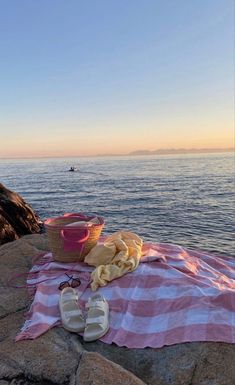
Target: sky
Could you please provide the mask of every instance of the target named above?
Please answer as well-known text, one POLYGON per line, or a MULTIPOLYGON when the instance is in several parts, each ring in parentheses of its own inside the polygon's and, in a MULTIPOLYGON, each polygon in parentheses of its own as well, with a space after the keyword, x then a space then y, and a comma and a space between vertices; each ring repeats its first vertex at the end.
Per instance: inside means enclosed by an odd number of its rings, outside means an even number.
POLYGON ((234 146, 234 0, 49 0, 0 0, 0 157, 75 156, 122 153, 143 149, 150 150, 176 148, 225 148, 234 146))

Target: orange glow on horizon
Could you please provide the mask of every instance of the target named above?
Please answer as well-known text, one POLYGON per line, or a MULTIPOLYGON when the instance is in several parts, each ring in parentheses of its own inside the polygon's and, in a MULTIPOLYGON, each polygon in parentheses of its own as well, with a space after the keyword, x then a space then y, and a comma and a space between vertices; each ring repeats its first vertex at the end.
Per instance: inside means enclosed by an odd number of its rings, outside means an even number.
POLYGON ((190 123, 189 119, 178 121, 175 117, 162 119, 157 122, 153 119, 150 119, 144 123, 131 120, 126 122, 120 121, 108 122, 111 123, 103 126, 95 124, 87 124, 86 129, 81 125, 75 122, 52 122, 40 122, 36 123, 28 122, 18 122, 5 124, 0 143, 0 158, 23 157, 45 157, 94 156, 104 154, 108 154, 113 155, 117 154, 124 155, 131 152, 145 150, 150 151, 176 149, 221 149, 234 148, 234 131, 232 119, 224 119, 223 124, 219 121, 214 121, 212 127, 204 118, 204 125, 200 122, 199 118, 190 123), (227 127, 221 130, 221 126, 227 127))

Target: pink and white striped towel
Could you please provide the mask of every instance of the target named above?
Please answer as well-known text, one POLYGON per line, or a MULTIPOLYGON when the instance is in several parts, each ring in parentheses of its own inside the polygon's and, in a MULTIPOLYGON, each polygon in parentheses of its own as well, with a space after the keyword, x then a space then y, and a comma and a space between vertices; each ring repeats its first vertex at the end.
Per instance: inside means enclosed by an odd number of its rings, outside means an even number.
MULTIPOLYGON (((218 341, 230 343, 235 343, 235 258, 214 256, 208 253, 192 251, 176 245, 168 244, 145 244, 146 256, 142 258, 139 267, 133 272, 113 281, 105 287, 98 290, 108 300, 110 308, 110 330, 101 340, 108 344, 112 343, 130 348, 139 348, 150 347, 157 348, 178 343, 194 341, 218 341)), ((43 257, 45 264, 34 264, 27 284, 36 284, 35 295, 26 322, 16 340, 33 339, 39 336, 55 325, 60 325, 60 317, 58 304, 60 292, 58 286, 60 282, 67 279, 65 272, 81 279, 82 283, 78 290, 80 297, 79 301, 82 308, 85 309, 85 303, 93 293, 89 287, 91 267, 83 263, 76 263, 64 264, 53 261, 50 253, 43 257)))

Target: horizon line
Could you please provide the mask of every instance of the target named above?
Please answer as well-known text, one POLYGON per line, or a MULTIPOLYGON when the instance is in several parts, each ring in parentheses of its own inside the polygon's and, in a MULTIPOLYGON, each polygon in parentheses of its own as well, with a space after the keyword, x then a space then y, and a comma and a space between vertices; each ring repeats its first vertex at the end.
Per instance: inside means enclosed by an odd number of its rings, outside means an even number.
POLYGON ((0 160, 15 159, 35 159, 58 158, 76 158, 99 157, 113 157, 118 156, 116 157, 123 156, 139 156, 162 155, 183 155, 201 153, 214 153, 233 152, 235 151, 235 147, 228 147, 224 148, 202 148, 198 149, 192 148, 178 148, 151 150, 135 150, 128 153, 115 153, 113 154, 109 153, 89 155, 58 155, 28 156, 4 157, 0 157, 0 160))

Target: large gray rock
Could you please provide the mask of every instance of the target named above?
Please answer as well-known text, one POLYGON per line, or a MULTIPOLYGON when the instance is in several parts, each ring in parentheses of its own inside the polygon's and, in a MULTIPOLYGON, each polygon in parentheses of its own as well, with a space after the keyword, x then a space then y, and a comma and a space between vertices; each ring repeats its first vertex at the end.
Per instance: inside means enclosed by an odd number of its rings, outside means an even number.
POLYGON ((93 384, 98 385, 109 385, 113 383, 116 385, 144 385, 144 382, 139 379, 131 373, 120 366, 104 358, 100 355, 96 353, 89 353, 83 352, 80 361, 76 377, 77 384, 82 385, 89 385, 93 384))
POLYGON ((7 188, 0 183, 0 245, 17 239, 24 235, 28 234, 37 233, 40 231, 40 221, 38 217, 34 212, 32 208, 24 201, 20 195, 7 189, 7 188))
POLYGON ((8 286, 8 279, 16 272, 27 273, 31 265, 32 256, 48 249, 46 235, 26 235, 19 240, 0 246, 0 385, 36 385, 41 384, 50 385, 54 384, 75 385, 103 385, 107 384, 122 385, 139 385, 143 384, 160 385, 235 385, 235 345, 230 344, 209 342, 205 343, 198 342, 179 344, 172 346, 166 346, 160 349, 135 349, 121 348, 114 345, 108 345, 98 341, 90 343, 85 343, 82 338, 59 327, 54 328, 35 340, 22 341, 15 343, 14 339, 24 321, 24 315, 30 303, 25 289, 15 289, 8 286))

